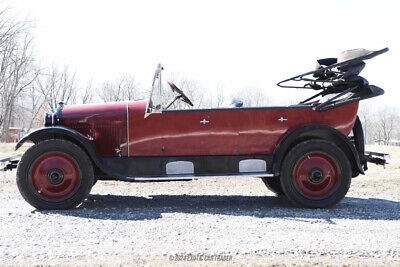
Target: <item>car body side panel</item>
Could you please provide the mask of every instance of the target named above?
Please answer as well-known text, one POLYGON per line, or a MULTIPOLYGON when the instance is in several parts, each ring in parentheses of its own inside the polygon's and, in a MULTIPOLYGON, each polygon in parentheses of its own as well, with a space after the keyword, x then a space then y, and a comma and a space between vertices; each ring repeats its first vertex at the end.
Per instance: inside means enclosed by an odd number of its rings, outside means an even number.
POLYGON ((144 118, 147 101, 137 101, 129 103, 129 113, 128 117, 129 123, 129 145, 130 151, 129 156, 159 156, 163 155, 162 146, 162 119, 161 121, 162 114, 158 113, 154 113, 149 116, 144 118))
POLYGON ((224 109, 214 110, 188 110, 166 111, 161 114, 152 114, 144 119, 146 101, 129 103, 130 156, 179 156, 202 155, 239 155, 272 154, 276 146, 285 134, 301 125, 316 123, 327 125, 338 130, 347 136, 353 127, 357 114, 358 102, 351 103, 325 112, 320 112, 304 107, 281 107, 224 109))
POLYGON ((235 119, 240 111, 196 111, 192 112, 166 112, 162 114, 163 128, 163 145, 165 149, 164 154, 170 156, 177 154, 180 155, 234 155, 238 154, 237 147, 239 121, 235 119))
POLYGON ((118 103, 109 103, 98 105, 93 104, 87 105, 77 105, 65 106, 62 112, 62 125, 78 132, 82 134, 94 143, 101 156, 119 156, 118 150, 120 150, 120 156, 128 156, 127 141, 127 103, 120 102, 118 103))
POLYGON ((277 144, 286 133, 301 125, 312 123, 319 123, 335 128, 347 136, 353 127, 356 117, 358 106, 358 102, 351 103, 325 112, 319 112, 303 107, 287 107, 249 108, 206 110, 188 110, 166 111, 160 114, 155 113, 145 118, 146 101, 136 101, 127 103, 114 103, 98 105, 85 105, 67 106, 63 109, 62 120, 62 125, 80 132, 95 144, 101 156, 179 156, 202 155, 239 155, 272 154, 277 144), (129 150, 127 145, 129 138, 129 150))
POLYGON ((335 109, 324 112, 320 112, 309 109, 294 109, 248 110, 242 110, 240 114, 237 118, 242 121, 238 128, 239 134, 237 151, 239 151, 243 154, 272 154, 276 146, 285 134, 302 125, 314 123, 327 125, 340 131, 346 136, 349 134, 355 122, 358 108, 358 102, 342 106, 335 109))

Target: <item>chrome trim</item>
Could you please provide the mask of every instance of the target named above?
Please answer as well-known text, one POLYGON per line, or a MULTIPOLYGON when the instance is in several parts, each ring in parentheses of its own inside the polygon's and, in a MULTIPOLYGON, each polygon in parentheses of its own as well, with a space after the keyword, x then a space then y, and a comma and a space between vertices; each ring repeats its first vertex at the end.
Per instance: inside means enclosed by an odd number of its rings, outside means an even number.
POLYGON ((280 122, 287 121, 287 119, 283 117, 281 117, 278 119, 280 122))
POLYGON ((267 170, 267 164, 265 160, 261 159, 244 159, 239 162, 239 172, 242 173, 247 173, 262 172, 266 172, 267 170))
POLYGON ((175 161, 171 162, 168 162, 166 165, 166 174, 169 175, 183 175, 194 174, 194 166, 193 162, 189 161, 175 161))
POLYGON ((131 177, 132 181, 143 182, 149 182, 166 181, 183 181, 181 180, 189 181, 193 180, 194 177, 188 177, 176 176, 176 178, 170 177, 158 177, 160 178, 154 177, 148 177, 150 178, 144 177, 140 177, 132 178, 131 177))

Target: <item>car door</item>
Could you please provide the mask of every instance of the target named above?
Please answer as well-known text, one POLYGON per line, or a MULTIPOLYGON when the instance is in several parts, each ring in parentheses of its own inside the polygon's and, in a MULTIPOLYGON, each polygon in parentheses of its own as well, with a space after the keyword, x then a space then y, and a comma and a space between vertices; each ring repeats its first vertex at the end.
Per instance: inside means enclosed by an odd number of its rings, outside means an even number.
POLYGON ((163 156, 162 145, 163 132, 162 125, 162 113, 155 113, 145 118, 146 101, 136 101, 134 102, 130 102, 127 107, 128 111, 127 115, 128 127, 129 138, 128 139, 129 147, 128 156, 163 156))
POLYGON ((281 109, 253 108, 244 108, 238 117, 243 123, 238 126, 238 150, 242 151, 242 153, 247 155, 262 154, 272 154, 279 140, 288 129, 286 111, 281 109))
POLYGON ((238 122, 235 118, 235 113, 241 111, 223 110, 192 110, 167 110, 162 113, 162 120, 163 136, 162 143, 164 155, 173 156, 200 155, 233 155, 238 153, 237 149, 238 133, 238 122))

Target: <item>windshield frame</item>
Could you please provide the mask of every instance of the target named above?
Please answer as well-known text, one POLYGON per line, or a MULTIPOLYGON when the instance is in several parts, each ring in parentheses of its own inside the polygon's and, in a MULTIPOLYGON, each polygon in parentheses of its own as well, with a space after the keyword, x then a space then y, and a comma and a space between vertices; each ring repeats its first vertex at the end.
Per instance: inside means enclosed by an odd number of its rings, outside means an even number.
POLYGON ((159 63, 156 68, 155 73, 153 79, 152 85, 149 98, 147 102, 144 118, 148 117, 150 114, 155 113, 162 113, 163 108, 162 105, 162 84, 161 73, 163 69, 162 65, 159 63), (160 103, 156 103, 156 105, 154 105, 153 101, 153 97, 155 93, 159 93, 160 95, 160 103))

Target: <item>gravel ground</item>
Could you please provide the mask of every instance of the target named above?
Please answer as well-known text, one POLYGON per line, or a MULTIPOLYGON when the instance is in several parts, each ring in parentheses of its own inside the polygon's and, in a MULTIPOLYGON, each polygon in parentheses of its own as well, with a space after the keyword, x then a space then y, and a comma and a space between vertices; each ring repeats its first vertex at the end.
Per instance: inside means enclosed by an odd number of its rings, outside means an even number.
MULTIPOLYGON (((232 263, 241 264, 310 265, 400 265, 400 172, 397 163, 384 171, 378 167, 372 167, 368 175, 354 179, 349 195, 334 208, 313 210, 293 208, 284 197, 276 197, 266 189, 261 180, 251 177, 203 179, 187 182, 144 183, 100 182, 94 187, 90 196, 79 208, 66 211, 37 211, 26 203, 18 193, 15 183, 15 173, 0 176, 0 219, 1 223, 0 238, 0 265, 21 264, 48 264, 71 265, 111 264, 115 265, 136 264, 142 265, 177 264, 169 258, 184 254, 225 255, 232 256, 232 263)), ((214 265, 222 263, 195 261, 196 264, 214 265)))
POLYGON ((12 181, 7 187, 3 186, 0 196, 1 209, 0 264, 55 262, 62 264, 71 262, 100 263, 107 259, 114 263, 129 259, 153 263, 158 260, 168 261, 171 255, 186 253, 222 254, 231 255, 234 262, 236 257, 242 261, 283 260, 279 255, 289 256, 294 259, 289 264, 300 260, 293 256, 306 257, 322 256, 331 257, 339 256, 344 261, 351 258, 380 259, 379 263, 400 263, 400 195, 395 192, 382 194, 350 192, 342 202, 333 208, 324 210, 293 209, 283 196, 278 198, 269 193, 260 180, 250 178, 220 178, 183 182, 134 184, 110 182, 101 182, 93 188, 92 194, 79 208, 67 211, 37 211, 27 204, 15 190, 12 181), (248 259, 248 254, 255 256, 248 259))

